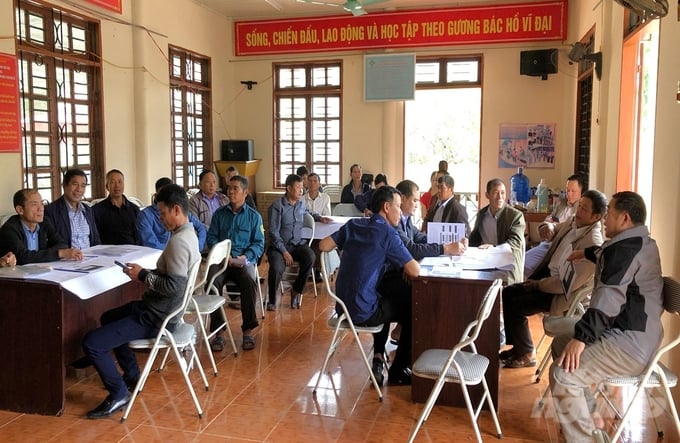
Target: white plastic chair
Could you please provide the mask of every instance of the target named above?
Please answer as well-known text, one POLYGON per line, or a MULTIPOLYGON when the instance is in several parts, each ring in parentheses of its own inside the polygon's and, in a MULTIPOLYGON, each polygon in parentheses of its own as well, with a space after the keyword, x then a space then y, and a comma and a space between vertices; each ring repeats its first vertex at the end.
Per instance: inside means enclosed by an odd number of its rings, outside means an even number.
POLYGON ((231 245, 231 239, 225 239, 212 247, 208 254, 205 265, 196 285, 196 290, 188 307, 187 312, 195 313, 199 327, 199 333, 205 346, 208 350, 208 354, 216 377, 218 372, 210 344, 210 339, 219 333, 222 327, 225 328, 230 339, 235 356, 239 354, 230 327, 224 308, 226 300, 218 291, 214 284, 214 280, 225 271, 228 265, 227 259, 230 255, 231 245), (209 324, 210 314, 220 309, 225 321, 211 333, 207 333, 207 325, 209 324), (223 266, 208 280, 208 276, 211 266, 220 264, 223 266))
POLYGON ((327 185, 323 187, 323 192, 329 195, 331 203, 339 203, 341 198, 342 188, 342 186, 338 185, 327 185))
MULTIPOLYGON (((163 322, 155 338, 134 340, 129 343, 130 349, 149 349, 150 352, 142 372, 123 415, 121 422, 126 420, 138 395, 142 391, 158 353, 162 349, 172 349, 180 367, 185 382, 194 402, 199 418, 202 418, 203 412, 188 374, 195 363, 197 366, 207 392, 209 388, 208 382, 194 346, 195 336, 196 331, 192 324, 185 323, 182 318, 172 332, 167 328, 169 321, 179 314, 183 314, 192 299, 191 295, 195 287, 196 278, 202 261, 198 260, 189 269, 187 285, 180 306, 168 315, 163 322), (182 354, 182 351, 188 347, 189 357, 187 362, 182 354)), ((164 357, 158 372, 164 368, 166 360, 164 357)))
POLYGON ((331 252, 321 252, 320 262, 323 279, 329 296, 336 302, 336 306, 341 306, 342 313, 338 315, 334 308, 333 315, 328 319, 328 326, 334 330, 334 333, 325 358, 318 375, 313 394, 315 397, 322 376, 325 372, 327 368, 329 360, 347 333, 351 332, 355 342, 371 380, 373 386, 378 394, 379 400, 382 401, 383 395, 380 387, 376 380, 366 354, 359 339, 359 333, 367 333, 374 334, 382 331, 383 325, 358 327, 353 324, 346 306, 342 300, 337 297, 331 286, 330 279, 337 266, 337 262, 330 257, 331 252))
POLYGON ((332 212, 333 216, 359 217, 363 217, 365 215, 352 203, 339 203, 334 207, 332 212))
POLYGON ((451 349, 428 349, 420 355, 414 364, 412 370, 414 376, 436 380, 432 390, 426 402, 422 412, 409 438, 409 442, 413 442, 417 433, 428 417, 445 383, 447 382, 460 384, 463 395, 473 426, 478 442, 482 442, 477 420, 486 399, 496 428, 498 439, 502 438, 502 433, 485 376, 489 363, 489 359, 477 353, 475 343, 484 322, 489 316, 498 294, 502 287, 502 279, 497 279, 491 284, 482 301, 476 319, 469 323, 462 335, 461 340, 451 349), (478 385, 480 382, 483 386, 484 394, 474 412, 466 385, 478 385), (462 351, 467 347, 471 348, 471 352, 462 351))
MULTIPOLYGON (((292 265, 286 267, 282 275, 280 286, 282 295, 285 292, 286 286, 292 287, 292 283, 297 277, 300 269, 298 261, 294 261, 292 265)), ((305 213, 303 219, 303 227, 311 229, 311 234, 308 243, 310 247, 314 239, 315 229, 315 222, 313 216, 309 213, 305 213)), ((318 295, 315 276, 312 269, 311 275, 313 283, 314 296, 317 297, 318 295)), ((303 293, 300 293, 300 306, 302 303, 303 293)))
MULTIPOLYGON (((675 402, 670 389, 677 385, 678 377, 658 360, 675 348, 680 342, 680 331, 665 345, 660 347, 644 371, 640 374, 607 378, 603 384, 604 386, 631 387, 636 387, 634 394, 630 399, 622 415, 606 394, 605 390, 599 387, 597 394, 602 396, 607 404, 611 407, 620 421, 619 425, 610 437, 611 441, 616 442, 622 433, 623 425, 629 417, 638 409, 634 407, 636 400, 640 398, 643 392, 647 393, 647 389, 662 388, 667 405, 670 409, 670 414, 674 420, 677 432, 680 433, 680 420, 675 402)), ((664 284, 663 293, 665 310, 676 318, 676 322, 680 316, 680 282, 671 277, 664 277, 664 284)), ((656 416, 652 412, 657 429, 658 436, 663 438, 663 431, 656 420, 656 416)), ((657 403, 658 406, 668 413, 663 406, 657 403)), ((655 397, 647 395, 649 401, 655 397)))

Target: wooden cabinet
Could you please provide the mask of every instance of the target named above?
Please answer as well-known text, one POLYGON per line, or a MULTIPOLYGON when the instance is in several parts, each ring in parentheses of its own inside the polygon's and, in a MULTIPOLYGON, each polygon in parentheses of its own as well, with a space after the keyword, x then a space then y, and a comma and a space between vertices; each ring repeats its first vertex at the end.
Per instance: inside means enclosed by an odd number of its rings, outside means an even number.
POLYGON ((230 166, 234 166, 238 171, 240 175, 247 178, 249 186, 248 190, 251 196, 257 201, 256 180, 256 176, 261 160, 256 158, 256 160, 244 161, 215 161, 214 164, 220 178, 219 182, 222 189, 226 190, 227 185, 226 180, 226 171, 230 166))

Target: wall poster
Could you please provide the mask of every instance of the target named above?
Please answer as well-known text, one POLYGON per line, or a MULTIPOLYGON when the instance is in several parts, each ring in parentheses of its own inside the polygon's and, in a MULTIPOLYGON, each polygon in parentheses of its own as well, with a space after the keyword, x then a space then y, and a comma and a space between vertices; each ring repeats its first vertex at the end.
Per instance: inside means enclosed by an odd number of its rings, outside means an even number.
POLYGON ((541 123, 539 124, 501 124, 499 134, 499 168, 515 168, 520 166, 526 168, 532 168, 555 169, 555 123, 541 123))
POLYGON ((18 81, 18 72, 17 57, 13 55, 9 54, 0 53, 0 152, 9 152, 16 153, 21 152, 21 129, 20 110, 19 106, 20 100, 18 81))

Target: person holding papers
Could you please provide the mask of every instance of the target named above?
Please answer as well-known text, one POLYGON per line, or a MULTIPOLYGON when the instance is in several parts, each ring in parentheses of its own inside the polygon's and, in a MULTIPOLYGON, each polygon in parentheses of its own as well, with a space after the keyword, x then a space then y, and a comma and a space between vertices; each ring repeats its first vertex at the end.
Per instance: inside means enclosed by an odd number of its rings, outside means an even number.
POLYGON ((464 238, 460 241, 443 244, 435 243, 428 243, 426 234, 420 231, 412 224, 411 217, 414 216, 420 196, 418 185, 414 182, 410 180, 405 180, 397 184, 396 188, 401 194, 401 206, 402 216, 396 228, 398 233, 404 244, 415 260, 419 261, 425 257, 433 257, 441 255, 462 255, 467 247, 468 239, 464 238))
MULTIPOLYGON (((209 248, 226 239, 231 239, 231 256, 229 260, 229 265, 224 273, 217 277, 214 284, 220 296, 227 280, 235 281, 241 292, 240 310, 242 314, 243 350, 252 350, 255 346, 255 340, 252 332, 258 325, 256 310, 256 299, 257 285, 255 268, 259 258, 263 255, 265 245, 263 222, 260 215, 257 211, 246 204, 246 197, 248 193, 248 181, 245 177, 235 176, 229 180, 227 191, 229 203, 214 212, 207 237, 207 243, 209 248)), ((210 322, 211 332, 224 321, 221 310, 217 310, 212 313, 210 322)), ((224 347, 224 338, 218 334, 211 344, 212 351, 222 351, 224 347)), ((216 271, 221 268, 222 264, 212 266, 208 281, 216 271)))
POLYGON ((40 193, 36 190, 30 189, 21 189, 14 194, 13 202, 17 215, 11 216, 0 229, 0 255, 5 256, 9 251, 15 255, 15 264, 21 265, 31 263, 58 261, 59 259, 83 260, 83 253, 79 249, 69 248, 50 221, 44 217, 44 207, 40 193))
POLYGON ((525 249, 525 223, 523 215, 520 211, 506 204, 506 186, 500 179, 495 178, 487 182, 485 195, 490 203, 479 211, 475 222, 475 226, 469 237, 469 246, 477 246, 481 248, 487 248, 505 243, 509 244, 514 257, 514 268, 508 276, 508 284, 518 283, 522 281, 525 249))
POLYGON ((570 287, 564 287, 559 269, 569 263, 565 260, 573 251, 601 245, 603 241, 601 221, 607 208, 607 198, 598 190, 589 190, 583 194, 573 219, 557 225, 551 246, 543 260, 527 281, 506 287, 503 291, 503 313, 507 343, 514 347, 500 353, 500 358, 508 368, 518 368, 536 366, 533 343, 528 325, 527 316, 548 311, 561 315, 567 310, 572 293, 587 284, 593 277, 595 266, 593 262, 583 260, 573 263, 574 274, 569 284, 572 289, 570 294, 570 287))
POLYGON ((430 207, 423 222, 424 230, 427 233, 427 225, 429 222, 448 223, 461 223, 465 225, 465 237, 469 237, 470 229, 467 212, 464 206, 454 199, 454 179, 450 175, 446 174, 439 177, 437 182, 438 196, 437 202, 430 207))

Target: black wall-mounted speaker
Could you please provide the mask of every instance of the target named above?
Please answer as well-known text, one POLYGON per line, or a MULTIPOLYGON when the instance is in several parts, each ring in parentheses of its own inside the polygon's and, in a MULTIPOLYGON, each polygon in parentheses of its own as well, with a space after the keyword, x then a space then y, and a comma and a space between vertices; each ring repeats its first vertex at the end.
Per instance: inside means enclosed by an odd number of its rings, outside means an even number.
POLYGON ((538 76, 547 81, 548 74, 554 74, 558 72, 558 50, 553 48, 554 49, 548 49, 525 51, 520 52, 520 75, 538 76))
POLYGON ((249 161, 254 159, 254 141, 251 139, 247 140, 221 140, 221 161, 249 161))

